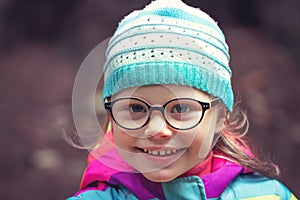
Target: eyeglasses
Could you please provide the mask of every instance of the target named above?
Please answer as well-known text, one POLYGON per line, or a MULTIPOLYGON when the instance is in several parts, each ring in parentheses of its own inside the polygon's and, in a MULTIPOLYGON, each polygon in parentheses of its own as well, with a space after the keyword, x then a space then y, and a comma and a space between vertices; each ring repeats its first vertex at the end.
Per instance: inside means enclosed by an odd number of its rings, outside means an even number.
POLYGON ((200 123, 203 118, 205 111, 211 108, 219 103, 219 99, 213 99, 210 103, 204 102, 189 98, 179 98, 173 99, 167 102, 162 106, 152 106, 143 100, 138 98, 129 97, 127 98, 120 98, 112 101, 104 103, 105 109, 109 110, 115 123, 121 127, 125 129, 131 130, 135 130, 139 129, 143 127, 149 122, 151 115, 154 110, 160 111, 163 115, 168 125, 175 129, 180 130, 186 130, 191 129, 195 127, 200 123))

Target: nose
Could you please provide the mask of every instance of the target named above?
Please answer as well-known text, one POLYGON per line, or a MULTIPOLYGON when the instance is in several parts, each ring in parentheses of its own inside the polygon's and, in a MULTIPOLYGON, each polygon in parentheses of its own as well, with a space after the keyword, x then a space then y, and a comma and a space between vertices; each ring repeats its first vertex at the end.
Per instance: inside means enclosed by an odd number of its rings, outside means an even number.
POLYGON ((163 115, 159 112, 157 113, 153 112, 144 132, 147 137, 150 138, 160 139, 164 138, 165 139, 171 137, 173 134, 172 130, 170 130, 166 121, 163 115))

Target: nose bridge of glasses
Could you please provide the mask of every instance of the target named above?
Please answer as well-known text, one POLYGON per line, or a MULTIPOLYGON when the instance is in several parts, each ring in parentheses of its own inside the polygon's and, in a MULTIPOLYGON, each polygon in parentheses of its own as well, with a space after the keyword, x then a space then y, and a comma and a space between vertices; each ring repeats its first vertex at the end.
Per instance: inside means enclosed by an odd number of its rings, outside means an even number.
POLYGON ((160 121, 163 121, 165 124, 166 120, 164 112, 164 109, 166 109, 162 106, 152 106, 154 107, 150 107, 149 112, 149 120, 152 120, 152 122, 154 117, 156 122, 158 117, 159 119, 160 117, 160 121), (153 116, 153 111, 157 111, 161 113, 161 116, 157 115, 153 116))
POLYGON ((149 111, 150 113, 148 114, 152 115, 152 112, 156 110, 162 113, 163 116, 164 114, 164 107, 162 106, 153 106, 151 107, 150 107, 149 111))

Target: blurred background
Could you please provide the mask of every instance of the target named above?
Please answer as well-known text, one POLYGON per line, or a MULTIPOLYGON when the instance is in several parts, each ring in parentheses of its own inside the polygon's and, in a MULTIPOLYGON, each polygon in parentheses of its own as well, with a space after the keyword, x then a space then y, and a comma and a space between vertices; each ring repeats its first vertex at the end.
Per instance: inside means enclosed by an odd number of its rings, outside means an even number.
MULTIPOLYGON (((72 89, 76 74, 83 60, 94 47, 107 38, 111 36, 122 17, 135 9, 140 9, 151 1, 148 0, 0 0, 0 149, 1 199, 8 200, 21 199, 25 200, 40 199, 48 200, 64 199, 77 191, 86 162, 87 151, 75 149, 63 139, 63 131, 75 131, 72 116, 72 89)), ((230 47, 233 76, 233 85, 236 97, 242 101, 241 106, 249 113, 251 126, 249 136, 257 145, 257 149, 272 159, 280 166, 282 173, 280 180, 288 186, 296 195, 300 197, 300 158, 299 154, 300 146, 300 81, 299 77, 300 73, 300 1, 296 0, 185 0, 187 4, 202 8, 216 19, 225 32, 230 47)))

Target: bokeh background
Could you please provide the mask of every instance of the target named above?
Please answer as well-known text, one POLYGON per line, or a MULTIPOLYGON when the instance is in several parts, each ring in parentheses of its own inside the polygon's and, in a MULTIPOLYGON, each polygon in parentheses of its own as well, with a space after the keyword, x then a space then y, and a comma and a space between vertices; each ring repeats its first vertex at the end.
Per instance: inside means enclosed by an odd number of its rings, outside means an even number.
MULTIPOLYGON (((48 200, 63 199, 73 194, 78 188, 88 152, 73 148, 63 139, 63 132, 74 131, 72 115, 72 89, 76 73, 85 57, 98 44, 112 35, 118 23, 124 15, 149 3, 150 0, 0 0, 0 175, 0 198, 4 200, 21 199, 25 200, 40 199, 48 200)), ((300 0, 185 0, 188 4, 200 7, 216 19, 225 32, 231 51, 231 66, 233 70, 233 87, 242 107, 249 113, 251 126, 249 136, 257 145, 261 152, 272 159, 281 167, 282 173, 280 180, 288 186, 296 195, 300 197, 300 155, 300 109, 300 23, 300 0)))

